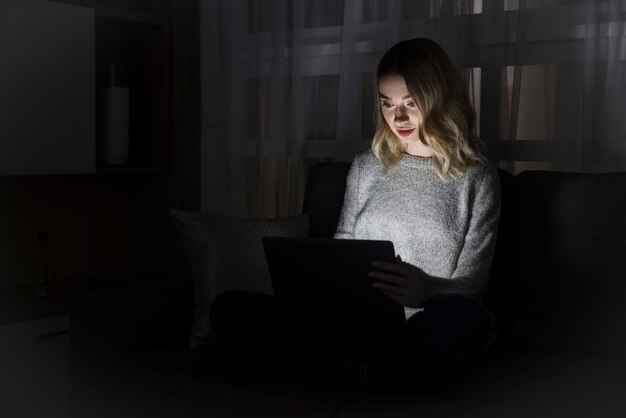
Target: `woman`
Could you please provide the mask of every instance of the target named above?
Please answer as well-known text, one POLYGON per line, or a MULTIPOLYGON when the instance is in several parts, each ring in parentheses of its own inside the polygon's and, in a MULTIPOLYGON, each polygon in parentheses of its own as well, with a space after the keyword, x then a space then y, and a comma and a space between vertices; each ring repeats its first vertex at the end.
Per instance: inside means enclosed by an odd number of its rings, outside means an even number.
POLYGON ((344 203, 335 238, 391 240, 398 254, 397 262, 378 262, 370 274, 374 279, 374 286, 405 307, 406 322, 396 328, 370 338, 371 343, 351 350, 331 335, 297 324, 277 308, 271 296, 231 291, 217 298, 212 309, 212 321, 219 337, 238 348, 274 361, 287 367, 352 385, 364 385, 395 380, 399 377, 433 376, 458 368, 470 362, 486 349, 495 332, 492 316, 481 302, 493 255, 499 212, 499 189, 497 171, 486 160, 474 131, 474 116, 463 81, 450 59, 439 45, 427 39, 412 39, 395 44, 380 60, 377 71, 378 97, 377 128, 370 150, 357 155, 349 172, 344 203))

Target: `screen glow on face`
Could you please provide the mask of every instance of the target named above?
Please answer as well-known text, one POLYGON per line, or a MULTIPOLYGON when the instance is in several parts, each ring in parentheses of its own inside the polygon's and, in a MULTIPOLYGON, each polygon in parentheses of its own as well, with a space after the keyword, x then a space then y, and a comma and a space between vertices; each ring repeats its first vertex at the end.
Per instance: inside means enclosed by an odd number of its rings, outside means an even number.
POLYGON ((412 143, 419 142, 419 136, 418 129, 420 122, 420 114, 416 104, 408 90, 405 81, 403 77, 398 75, 389 75, 381 78, 378 84, 380 109, 385 120, 392 131, 405 143, 412 143))

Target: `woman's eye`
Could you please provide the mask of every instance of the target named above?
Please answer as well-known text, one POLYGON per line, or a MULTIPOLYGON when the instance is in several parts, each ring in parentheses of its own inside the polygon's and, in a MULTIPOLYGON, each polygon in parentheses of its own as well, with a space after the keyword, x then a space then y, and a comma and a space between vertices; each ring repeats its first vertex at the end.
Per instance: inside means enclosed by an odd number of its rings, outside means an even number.
POLYGON ((383 102, 382 101, 381 106, 388 108, 392 107, 393 105, 391 103, 387 102, 383 102))
POLYGON ((407 106, 411 107, 415 107, 417 105, 413 102, 409 102, 408 101, 407 106))

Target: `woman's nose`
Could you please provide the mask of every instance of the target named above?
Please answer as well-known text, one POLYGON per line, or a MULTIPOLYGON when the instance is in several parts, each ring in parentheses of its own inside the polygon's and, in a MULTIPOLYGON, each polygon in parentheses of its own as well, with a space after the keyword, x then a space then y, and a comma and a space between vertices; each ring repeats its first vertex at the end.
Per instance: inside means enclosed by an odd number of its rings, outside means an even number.
POLYGON ((396 106, 395 116, 395 120, 403 121, 408 119, 408 115, 405 107, 403 106, 396 106))

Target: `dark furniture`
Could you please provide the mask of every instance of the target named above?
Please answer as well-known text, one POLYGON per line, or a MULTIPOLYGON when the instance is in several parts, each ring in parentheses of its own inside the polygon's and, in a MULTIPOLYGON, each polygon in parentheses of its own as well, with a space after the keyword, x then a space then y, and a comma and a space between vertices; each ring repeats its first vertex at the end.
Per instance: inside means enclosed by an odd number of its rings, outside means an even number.
MULTIPOLYGON (((552 172, 526 172, 513 176, 501 170, 503 202, 497 248, 486 301, 499 317, 500 334, 495 346, 471 372, 446 385, 421 392, 402 390, 367 393, 342 390, 319 383, 277 375, 261 379, 257 372, 266 365, 237 363, 228 352, 211 347, 192 350, 186 347, 192 316, 193 292, 190 283, 172 280, 81 293, 74 301, 71 316, 73 379, 73 412, 76 417, 114 416, 145 417, 168 416, 365 417, 385 416, 404 417, 531 417, 626 417, 626 199, 626 173, 598 174, 571 174, 552 172)), ((348 163, 322 163, 311 167, 303 210, 310 215, 310 236, 332 236, 342 202, 348 163)))

